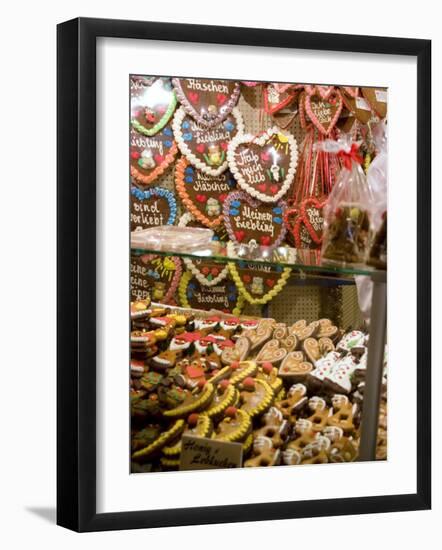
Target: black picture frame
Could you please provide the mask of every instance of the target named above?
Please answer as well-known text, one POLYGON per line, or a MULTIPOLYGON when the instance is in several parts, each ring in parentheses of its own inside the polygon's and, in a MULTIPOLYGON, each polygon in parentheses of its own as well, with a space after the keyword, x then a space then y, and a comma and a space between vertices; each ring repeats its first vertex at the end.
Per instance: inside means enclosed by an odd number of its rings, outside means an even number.
POLYGON ((57 151, 58 207, 57 314, 58 329, 57 342, 57 524, 78 532, 249 521, 419 510, 429 509, 431 505, 431 343, 431 172, 431 40, 331 34, 183 24, 79 18, 57 25, 58 58, 57 63, 57 151), (96 513, 96 277, 96 174, 96 41, 98 37, 164 40, 202 43, 293 48, 330 51, 403 55, 417 58, 417 358, 417 493, 411 494, 275 503, 267 503, 111 513, 96 513))

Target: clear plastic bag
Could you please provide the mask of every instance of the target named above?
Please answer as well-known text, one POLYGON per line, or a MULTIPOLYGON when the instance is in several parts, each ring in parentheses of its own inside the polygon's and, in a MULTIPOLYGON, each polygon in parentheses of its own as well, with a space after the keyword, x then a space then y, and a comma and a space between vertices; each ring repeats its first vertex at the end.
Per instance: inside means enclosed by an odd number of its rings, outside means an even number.
POLYGON ((326 140, 320 145, 325 150, 336 153, 341 159, 343 166, 337 181, 329 197, 328 202, 324 210, 324 228, 322 250, 322 261, 339 265, 354 264, 365 264, 368 256, 370 233, 370 218, 374 200, 371 190, 361 166, 362 159, 358 153, 359 145, 351 141, 350 136, 344 136, 337 141, 326 140))
POLYGON ((369 167, 367 174, 368 183, 373 193, 374 199, 374 203, 372 211, 372 242, 369 255, 368 263, 378 268, 385 269, 387 262, 387 176, 388 172, 387 157, 387 129, 385 123, 381 123, 373 129, 373 134, 377 155, 369 167))

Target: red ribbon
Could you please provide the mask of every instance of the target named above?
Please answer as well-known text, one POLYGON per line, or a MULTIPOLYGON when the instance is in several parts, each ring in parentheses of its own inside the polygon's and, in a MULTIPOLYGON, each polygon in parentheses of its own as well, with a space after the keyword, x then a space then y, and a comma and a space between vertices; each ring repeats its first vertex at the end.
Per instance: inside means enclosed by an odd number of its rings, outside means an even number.
POLYGON ((350 171, 351 169, 352 161, 362 165, 363 157, 358 153, 359 146, 357 143, 353 143, 349 152, 346 152, 342 150, 338 153, 339 158, 341 159, 343 163, 345 168, 350 171))

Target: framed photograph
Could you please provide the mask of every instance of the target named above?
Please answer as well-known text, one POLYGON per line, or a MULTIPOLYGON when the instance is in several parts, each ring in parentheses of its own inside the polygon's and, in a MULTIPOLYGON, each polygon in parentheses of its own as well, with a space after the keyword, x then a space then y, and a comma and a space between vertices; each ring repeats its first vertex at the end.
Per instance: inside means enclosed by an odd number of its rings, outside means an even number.
POLYGON ((428 509, 431 505, 430 388, 430 261, 431 42, 427 40, 327 34, 257 29, 79 18, 58 25, 58 418, 57 523, 77 532, 428 509))

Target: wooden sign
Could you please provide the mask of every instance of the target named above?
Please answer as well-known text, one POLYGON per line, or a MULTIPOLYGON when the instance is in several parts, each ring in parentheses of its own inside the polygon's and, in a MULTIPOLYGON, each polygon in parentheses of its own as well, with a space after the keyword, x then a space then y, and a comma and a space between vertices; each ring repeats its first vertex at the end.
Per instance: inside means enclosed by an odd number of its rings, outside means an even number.
POLYGON ((221 441, 214 439, 204 438, 183 434, 182 441, 180 464, 180 470, 194 470, 217 469, 235 468, 242 467, 242 457, 243 447, 241 443, 236 443, 221 441))

